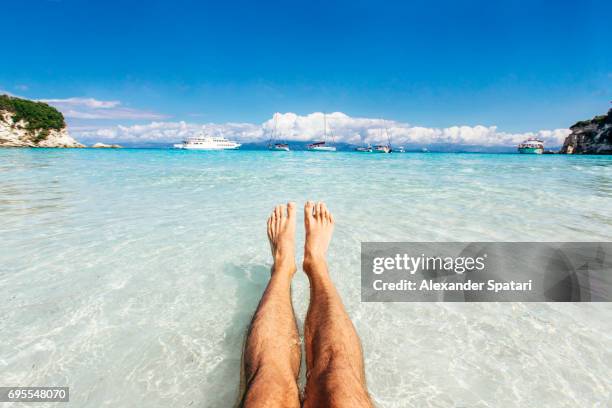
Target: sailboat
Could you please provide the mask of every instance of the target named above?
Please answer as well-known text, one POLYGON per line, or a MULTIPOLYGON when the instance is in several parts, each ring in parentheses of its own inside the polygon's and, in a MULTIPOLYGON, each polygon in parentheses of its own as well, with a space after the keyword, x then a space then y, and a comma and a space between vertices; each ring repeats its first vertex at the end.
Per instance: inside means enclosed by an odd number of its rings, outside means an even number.
MULTIPOLYGON (((331 146, 326 144, 327 140, 327 132, 326 115, 324 112, 324 140, 319 142, 315 142, 307 146, 307 149, 311 151, 316 151, 333 152, 337 151, 335 146, 331 146)), ((332 134, 332 138, 333 140, 333 136, 332 134)))
POLYGON ((387 137, 387 144, 385 145, 383 144, 374 146, 373 148, 373 152, 376 153, 390 153, 392 152, 390 135, 387 128, 385 123, 384 129, 387 137))
POLYGON ((276 138, 277 134, 277 125, 278 119, 277 117, 278 113, 275 113, 274 118, 274 128, 269 141, 268 142, 268 149, 274 151, 290 151, 288 144, 279 142, 274 142, 276 138))
POLYGON ((391 147, 388 145, 376 145, 375 147, 374 145, 373 152, 376 153, 391 153, 392 151, 391 147))
POLYGON ((369 153, 373 152, 373 150, 372 146, 368 144, 367 146, 363 146, 357 147, 356 146, 355 151, 363 153, 369 153))

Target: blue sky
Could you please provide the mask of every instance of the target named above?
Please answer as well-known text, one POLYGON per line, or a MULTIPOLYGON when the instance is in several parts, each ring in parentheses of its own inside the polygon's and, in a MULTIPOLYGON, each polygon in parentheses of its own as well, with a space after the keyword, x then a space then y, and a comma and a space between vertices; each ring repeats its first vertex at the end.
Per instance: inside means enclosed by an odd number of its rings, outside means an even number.
POLYGON ((100 101, 114 101, 123 113, 105 118, 68 118, 78 126, 146 123, 153 120, 198 122, 239 122, 262 123, 276 112, 295 112, 302 115, 318 111, 341 111, 352 117, 388 118, 416 126, 439 127, 466 125, 496 126, 510 133, 567 127, 577 120, 606 112, 612 99, 612 24, 608 23, 612 8, 610 1, 337 1, 225 1, 221 2, 171 1, 21 1, 4 2, 2 6, 4 39, 0 57, 0 89, 26 97, 41 99, 91 98, 100 101))

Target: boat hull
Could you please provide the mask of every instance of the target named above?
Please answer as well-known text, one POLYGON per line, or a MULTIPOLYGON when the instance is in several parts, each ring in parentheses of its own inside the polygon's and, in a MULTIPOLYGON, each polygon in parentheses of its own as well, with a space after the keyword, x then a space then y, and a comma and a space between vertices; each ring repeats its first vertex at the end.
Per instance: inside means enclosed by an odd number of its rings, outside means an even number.
POLYGON ((543 154, 543 148, 525 147, 523 148, 518 148, 518 152, 521 154, 543 154))
POLYGON ((309 151, 328 152, 335 152, 336 150, 336 148, 334 147, 326 146, 323 146, 319 147, 309 147, 308 149, 309 151))
POLYGON ((284 151, 288 152, 290 151, 289 147, 285 147, 273 146, 275 147, 270 147, 269 150, 274 151, 284 151))
POLYGON ((204 150, 208 151, 229 150, 238 150, 241 145, 239 144, 233 147, 214 147, 196 146, 174 145, 174 148, 186 150, 204 150))
POLYGON ((195 137, 190 137, 177 144, 173 144, 174 148, 190 150, 235 150, 239 148, 241 144, 227 139, 222 136, 207 136, 203 134, 195 137))

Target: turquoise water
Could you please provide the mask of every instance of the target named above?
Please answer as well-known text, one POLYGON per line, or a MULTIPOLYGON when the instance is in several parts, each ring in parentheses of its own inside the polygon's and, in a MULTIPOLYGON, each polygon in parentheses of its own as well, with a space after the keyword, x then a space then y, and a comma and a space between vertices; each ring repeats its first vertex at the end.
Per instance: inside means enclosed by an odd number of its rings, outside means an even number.
MULTIPOLYGON (((442 303, 360 304, 360 241, 612 241, 612 157, 446 154, 361 155, 352 153, 268 152, 199 152, 156 150, 34 150, 0 149, 0 295, 0 385, 70 385, 72 407, 192 406, 203 407, 230 407, 237 393, 243 335, 264 287, 271 263, 265 231, 265 219, 274 205, 285 201, 326 200, 338 223, 330 251, 330 270, 363 341, 370 392, 380 407, 549 407, 605 406, 610 401, 612 385, 612 307, 608 304, 446 304, 442 303)), ((302 326, 308 300, 307 280, 299 272, 292 290, 298 322, 302 326)), ((298 227, 298 246, 303 245, 303 229, 298 227)))

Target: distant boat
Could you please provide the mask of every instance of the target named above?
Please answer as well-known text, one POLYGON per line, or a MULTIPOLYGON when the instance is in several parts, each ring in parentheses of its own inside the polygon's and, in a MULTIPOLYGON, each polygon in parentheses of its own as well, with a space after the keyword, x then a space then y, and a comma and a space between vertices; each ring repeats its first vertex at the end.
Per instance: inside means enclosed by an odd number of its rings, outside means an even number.
POLYGON ((403 146, 399 146, 396 150, 393 150, 398 152, 401 153, 405 153, 405 150, 403 146))
POLYGON ((543 154, 544 150, 544 146, 543 141, 533 138, 529 138, 518 145, 518 152, 522 154, 543 154))
MULTIPOLYGON (((363 146, 355 148, 356 151, 366 153, 391 153, 393 150, 391 146, 391 139, 385 124, 384 128, 387 140, 387 144, 380 144, 373 147, 368 144, 368 146, 363 146)), ((382 127, 380 130, 379 136, 382 138, 382 127)), ((403 153, 403 148, 401 148, 401 149, 403 153)), ((383 125, 385 123, 383 120, 383 125)))
POLYGON ((277 114, 278 116, 277 112, 274 116, 274 128, 269 141, 268 144, 268 149, 274 151, 290 151, 288 144, 280 142, 273 142, 276 140, 277 134, 277 114))
POLYGON ((274 145, 267 147, 271 150, 278 151, 290 151, 288 144, 282 143, 276 143, 274 145))
POLYGON ((222 136, 218 137, 208 136, 202 134, 195 137, 188 138, 181 143, 172 145, 174 148, 192 150, 233 150, 238 149, 241 145, 222 136))
POLYGON ((321 141, 323 142, 317 142, 307 145, 307 149, 311 151, 325 151, 334 152, 336 151, 336 147, 327 145, 325 141, 321 141))
POLYGON ((392 151, 390 145, 376 145, 375 147, 374 145, 373 152, 376 153, 391 153, 392 151))
MULTIPOLYGON (((337 147, 329 145, 326 144, 327 140, 327 131, 326 116, 325 112, 323 116, 324 120, 324 140, 319 142, 312 143, 307 146, 307 150, 311 151, 335 152, 337 147)), ((333 136, 332 134, 332 138, 333 140, 333 136)))
POLYGON ((387 138, 387 144, 385 145, 383 144, 374 146, 373 151, 375 153, 390 153, 393 151, 391 147, 391 138, 390 136, 385 122, 383 121, 384 126, 384 130, 387 138))

